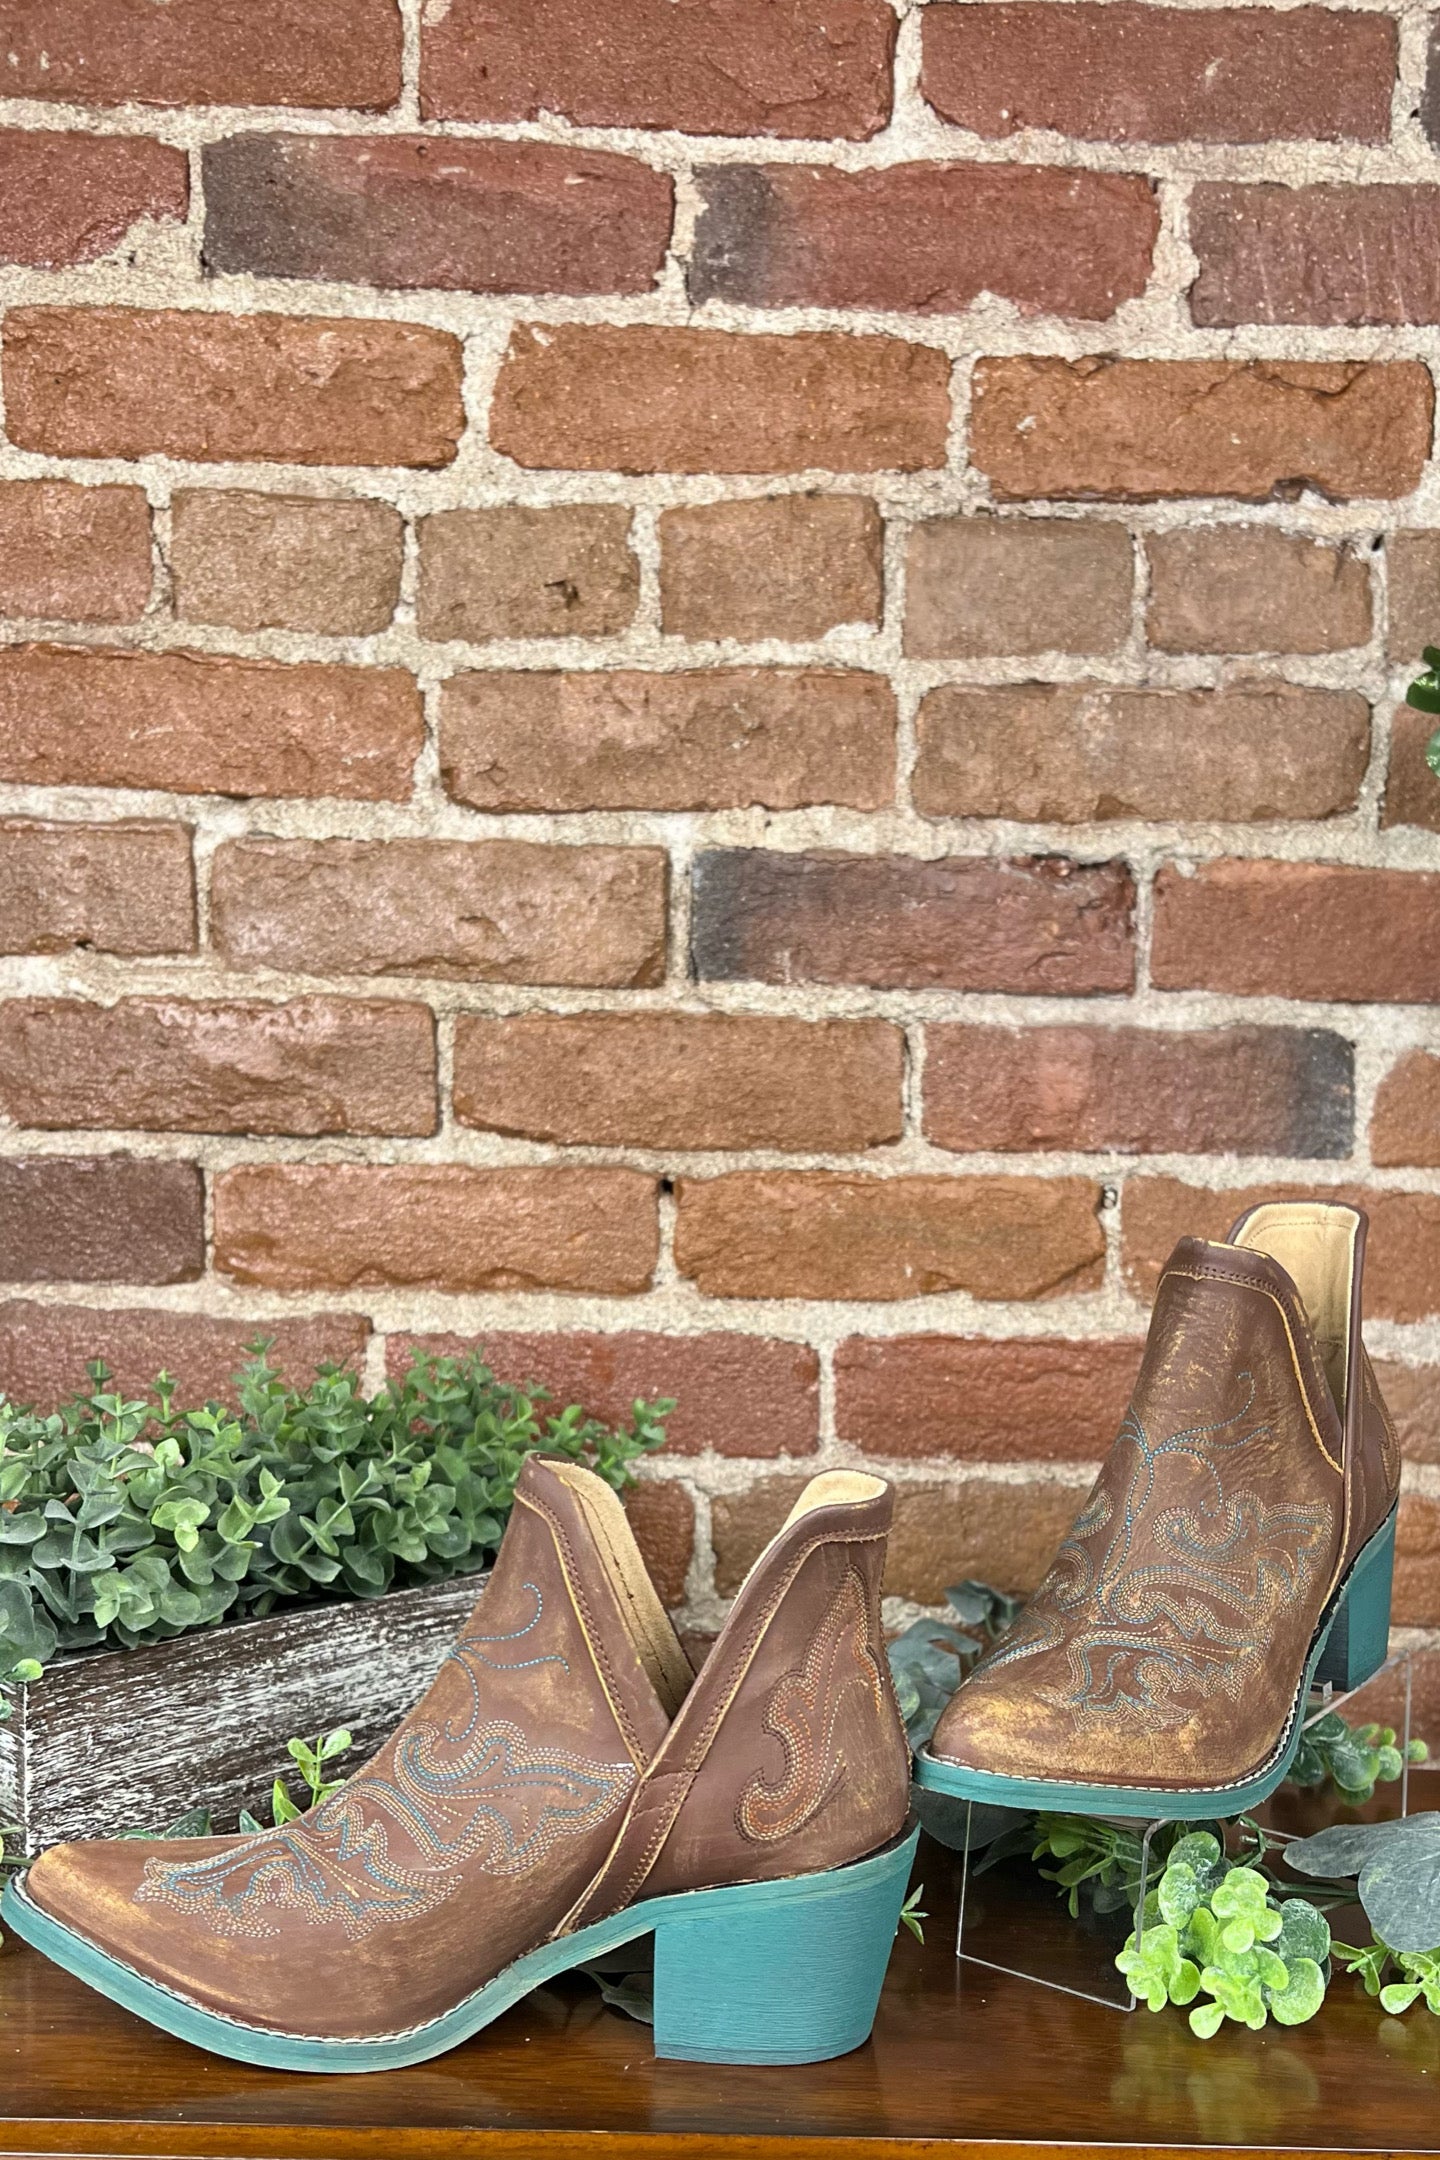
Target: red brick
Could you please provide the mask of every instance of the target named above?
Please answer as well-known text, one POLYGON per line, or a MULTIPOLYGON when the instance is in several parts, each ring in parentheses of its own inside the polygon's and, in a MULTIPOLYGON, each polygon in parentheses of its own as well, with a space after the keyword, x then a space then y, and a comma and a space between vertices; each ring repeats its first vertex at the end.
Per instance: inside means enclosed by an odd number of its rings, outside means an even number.
POLYGON ((1409 1491, 1402 1496, 1397 1531, 1392 1612, 1393 1625, 1432 1625, 1440 1620, 1440 1505, 1432 1496, 1409 1491))
POLYGON ((16 1124, 62 1130, 70 1127, 312 1135, 357 1132, 427 1135, 438 1122, 433 1017, 426 1006, 310 997, 281 1004, 244 1004, 133 997, 110 1006, 46 999, 13 1000, 0 1007, 0 1110, 16 1124))
POLYGON ((482 671, 449 679, 441 695, 440 751, 444 787, 457 800, 487 810, 764 807, 783 810, 830 802, 870 810, 894 800, 896 707, 890 683, 878 674, 838 670, 718 669, 675 673, 589 670, 575 673, 482 671))
POLYGON ((0 1160, 0 1280, 15 1282, 97 1282, 170 1283, 193 1279, 203 1273, 205 1252, 203 1179, 197 1166, 179 1162, 139 1161, 124 1156, 82 1157, 38 1157, 0 1160))
POLYGON ((488 1130, 561 1143, 665 1149, 770 1148, 802 1152, 843 1152, 893 1141, 901 1137, 904 1040, 901 1031, 885 1021, 810 1021, 725 1014, 600 1013, 499 1018, 460 1016, 455 1043, 454 1101, 459 1120, 488 1130))
POLYGON ((629 1521, 654 1586, 666 1606, 674 1608, 683 1602, 689 1568, 693 1557, 695 1525, 693 1499, 685 1486, 672 1479, 646 1478, 628 1490, 623 1499, 629 1521))
POLYGON ((631 1295, 649 1286, 658 1252, 657 1200, 654 1178, 626 1169, 540 1167, 480 1169, 451 1164, 417 1165, 282 1165, 243 1167, 222 1172, 215 1181, 215 1267, 243 1284, 291 1290, 414 1287, 460 1292, 549 1289, 631 1295))
POLYGON ((1050 1149, 1345 1157, 1353 1139, 1353 1048, 1343 1037, 1325 1031, 1248 1026, 1189 1031, 1063 1026, 1024 1028, 936 1025, 926 1031, 924 1131, 940 1146, 963 1152, 1050 1149))
POLYGON ((1377 1165, 1440 1168, 1440 1055, 1415 1048, 1401 1056, 1382 1080, 1376 1096, 1371 1125, 1371 1158, 1377 1165))
POLYGON ((1440 777, 1429 763, 1428 747, 1438 727, 1436 717, 1400 703, 1392 715, 1389 766, 1383 803, 1382 822, 1384 827, 1409 826, 1440 832, 1440 777))
POLYGON ((1099 1188, 1082 1179, 911 1176, 871 1177, 781 1171, 745 1172, 679 1183, 675 1247, 677 1268, 706 1295, 724 1297, 895 1300, 961 1290, 982 1299, 1046 1298, 1096 1288, 1103 1273, 1104 1237, 1097 1218, 1099 1188))
POLYGON ((1115 819, 1245 822, 1329 817, 1354 808, 1370 757, 1370 708, 1362 696, 1259 680, 1219 690, 1133 690, 1098 684, 1032 684, 987 688, 941 685, 923 698, 918 721, 919 752, 911 782, 915 807, 924 815, 939 817, 1004 817, 1031 822, 1089 823, 1115 819))
POLYGON ((1156 883, 1152 978, 1161 989, 1203 988, 1243 995, 1269 995, 1318 1000, 1433 1003, 1440 998, 1440 875, 1315 863, 1232 860, 1208 861, 1189 876, 1172 866, 1161 867, 1156 883))
POLYGON ((387 1341, 387 1370, 393 1375, 405 1370, 412 1348, 431 1355, 455 1355, 480 1346, 488 1366, 503 1380, 518 1385, 539 1384, 549 1393, 551 1412, 577 1402, 588 1415, 616 1425, 629 1421, 635 1400, 673 1399, 677 1405, 666 1421, 666 1454, 691 1456, 712 1450, 724 1456, 756 1459, 815 1452, 818 1442, 819 1359, 807 1345, 731 1333, 672 1336, 627 1331, 622 1333, 486 1333, 478 1337, 393 1335, 387 1341))
POLYGON ((480 640, 545 636, 604 636, 618 634, 633 621, 639 594, 639 564, 630 544, 631 507, 624 504, 571 504, 553 507, 504 506, 439 512, 419 522, 420 583, 416 614, 420 634, 427 638, 480 640))
POLYGON ((524 467, 649 472, 779 473, 817 469, 846 472, 939 467, 945 463, 950 409, 948 357, 938 349, 889 337, 822 332, 756 336, 688 327, 520 324, 514 332, 493 393, 490 428, 493 447, 524 467))
POLYGON ((374 840, 292 841, 256 838, 223 843, 214 856, 211 935, 231 965, 313 974, 407 975, 587 987, 645 987, 664 980, 667 855, 659 848, 544 845, 505 839, 486 841, 374 840))
POLYGON ((57 953, 80 948, 130 957, 193 951, 197 939, 190 831, 184 826, 140 821, 100 825, 0 820, 0 950, 21 953, 57 953))
POLYGON ((1406 1365, 1394 1360, 1375 1359, 1375 1370, 1380 1392, 1396 1426, 1405 1459, 1427 1463, 1440 1462, 1440 1364, 1406 1365))
POLYGON ((1440 530, 1403 530, 1387 536, 1385 547, 1388 575, 1387 614, 1387 651, 1402 663, 1418 662, 1423 645, 1434 642, 1437 619, 1440 615, 1440 530))
POLYGON ((1192 9, 1133 4, 1053 6, 1046 0, 999 0, 978 9, 939 5, 924 12, 923 95, 947 120, 992 139, 1039 127, 1094 140, 1161 143, 1194 140, 1263 144, 1280 139, 1387 141, 1397 53, 1396 24, 1386 16, 1320 7, 1192 9))
POLYGON ((1191 194, 1189 239, 1201 267, 1190 292, 1191 316, 1199 325, 1278 324, 1365 325, 1440 323, 1440 188, 1432 185, 1309 185, 1200 183, 1191 194))
POLYGON ((61 481, 0 481, 0 612, 10 616, 106 623, 131 622, 140 618, 150 598, 153 580, 149 505, 141 489, 122 486, 83 486, 61 481))
POLYGON ((59 267, 93 261, 111 252, 141 218, 184 220, 189 202, 187 153, 145 137, 101 136, 22 129, 0 129, 0 262, 41 267, 59 267))
POLYGON ((552 115, 585 125, 676 129, 687 133, 863 139, 878 131, 889 117, 895 17, 882 0, 790 0, 779 9, 769 0, 609 0, 599 13, 584 0, 538 0, 521 10, 489 0, 454 0, 423 29, 421 96, 424 117, 484 121, 531 120, 552 115))
POLYGON ((840 625, 879 625, 883 590, 883 525, 877 506, 866 497, 805 493, 671 508, 659 515, 662 626, 666 632, 689 638, 816 640, 840 625))
POLYGON ((1053 652, 1088 654, 1109 652, 1129 636, 1135 567, 1130 533, 1118 523, 1020 517, 968 516, 931 519, 916 525, 909 536, 906 564, 905 652, 917 658, 964 657, 1053 652))
POLYGON ((698 177, 704 205, 695 232, 688 293, 698 305, 712 299, 760 307, 813 306, 943 314, 960 312, 985 293, 1011 301, 1023 311, 1102 321, 1145 290, 1160 219, 1153 185, 1143 176, 996 164, 907 164, 862 171, 770 163, 703 168, 698 177))
POLYGON ((1217 525, 1184 528, 1145 536, 1150 579, 1146 635, 1153 646, 1171 652, 1242 653, 1316 653, 1347 649, 1368 642, 1372 626, 1369 567, 1360 553, 1268 527, 1217 525))
POLYGON ((386 321, 132 309, 20 307, 5 317, 3 380, 8 434, 18 447, 61 456, 127 458, 153 453, 200 461, 273 460, 310 464, 439 467, 453 460, 463 427, 460 340, 434 328, 386 321))
MULTIPOLYGON (((1296 496, 1306 487, 1331 498, 1404 496, 1416 487, 1429 453, 1435 396, 1429 373, 1419 362, 1082 359, 1016 357, 979 360, 974 379, 971 456, 1001 497, 1155 498, 1212 494, 1254 500, 1296 496)), ((1378 22, 1383 18, 1355 13, 1354 21, 1378 22)))
POLYGON ((1265 1201, 1323 1197, 1365 1208, 1370 1220, 1365 1287, 1366 1314, 1370 1320, 1421 1321, 1440 1314, 1440 1194, 1359 1188, 1288 1185, 1214 1191, 1164 1177, 1128 1179, 1122 1198, 1123 1264, 1127 1282, 1138 1297, 1149 1302, 1165 1261, 1182 1235, 1220 1239, 1244 1210, 1265 1201))
POLYGON ((390 624, 399 599, 404 552, 404 520, 390 505, 376 501, 282 496, 248 491, 186 490, 172 497, 170 558, 176 613, 184 620, 221 624, 247 631, 275 627, 302 632, 356 636, 378 633, 390 624))
POLYGON ((492 292, 629 294, 650 291, 664 263, 673 214, 673 180, 633 158, 536 142, 472 141, 411 136, 296 135, 267 133, 237 135, 204 148, 205 260, 210 271, 339 281, 395 288, 433 288, 492 292))
MULTIPOLYGON (((1084 1497, 1075 1487, 1040 1479, 1022 1483, 979 1477, 957 1484, 904 1485, 896 1490, 894 1524, 888 1541, 884 1585, 886 1592, 930 1605, 942 1604, 948 1585, 976 1578, 1007 1590, 1029 1590, 1040 1580, 1084 1497)), ((717 1496, 711 1504, 717 1587, 722 1596, 731 1596, 804 1487, 805 1479, 778 1476, 762 1479, 740 1493, 717 1496)))
POLYGON ((172 790, 183 793, 401 801, 411 793, 413 765, 425 738, 420 698, 414 679, 399 669, 280 664, 178 652, 158 654, 31 645, 0 652, 0 778, 21 783, 172 790))
POLYGON ((1138 1370, 1142 1346, 1137 1339, 1064 1340, 1039 1337, 980 1339, 935 1334, 876 1339, 851 1337, 836 1350, 836 1430, 842 1441, 871 1455, 909 1459, 952 1458, 968 1461, 1091 1461, 1106 1454, 1118 1429, 1138 1370))
POLYGON ((200 1313, 137 1308, 102 1309, 14 1300, 0 1304, 0 1387, 12 1400, 49 1410, 72 1395, 93 1393, 86 1362, 100 1358, 110 1369, 113 1385, 128 1397, 145 1394, 163 1370, 175 1380, 177 1405, 198 1407, 210 1399, 234 1405, 233 1376, 247 1361, 256 1338, 272 1338, 270 1358, 296 1386, 308 1384, 322 1363, 359 1363, 370 1331, 362 1315, 333 1312, 291 1318, 255 1317, 220 1318, 200 1313))
POLYGON ((128 4, 128 0, 25 0, 5 24, 7 95, 96 105, 136 103, 156 105, 250 104, 385 109, 399 96, 401 85, 402 25, 391 0, 166 0, 164 7, 128 4))
POLYGON ((932 987, 1054 995, 1125 991, 1133 985, 1134 885, 1124 863, 1078 865, 1057 858, 1005 859, 949 857, 927 862, 907 857, 739 850, 702 852, 693 867, 692 941, 695 972, 701 979, 851 982, 885 988, 932 987))

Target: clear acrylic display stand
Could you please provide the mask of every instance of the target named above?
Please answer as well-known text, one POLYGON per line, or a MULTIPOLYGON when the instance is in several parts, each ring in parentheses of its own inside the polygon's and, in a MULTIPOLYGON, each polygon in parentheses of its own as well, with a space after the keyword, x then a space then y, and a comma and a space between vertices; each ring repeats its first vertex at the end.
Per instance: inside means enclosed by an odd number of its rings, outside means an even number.
MULTIPOLYGON (((1110 1914, 1097 1914, 1084 1901, 1079 1919, 1071 1919, 1064 1894, 1024 1857, 1001 1861, 991 1874, 984 1863, 988 1845, 971 1846, 974 1808, 966 1806, 956 1945, 956 1959, 1129 2014, 1138 2006, 1113 1961, 1136 1922, 1128 1905, 1110 1914), (1005 1876, 1003 1899, 990 1893, 1002 1870, 1005 1876)), ((1403 1682, 1402 1774, 1399 1781, 1398 1814, 1405 1817, 1409 1808, 1409 1744, 1412 1734, 1413 1670, 1410 1651, 1394 1654, 1365 1685, 1369 1688, 1383 1673, 1398 1672, 1403 1682)), ((1143 1818, 1113 1816, 1102 1819, 1141 1831, 1141 1865, 1134 1906, 1142 1913, 1146 1892, 1158 1870, 1151 1851, 1159 1831, 1184 1820, 1175 1817, 1143 1818)), ((1328 1685, 1313 1693, 1304 1720, 1304 1730, 1350 1701, 1354 1692, 1336 1695, 1328 1685)), ((1267 1828, 1267 1837, 1279 1848, 1292 1841, 1291 1834, 1267 1828)))

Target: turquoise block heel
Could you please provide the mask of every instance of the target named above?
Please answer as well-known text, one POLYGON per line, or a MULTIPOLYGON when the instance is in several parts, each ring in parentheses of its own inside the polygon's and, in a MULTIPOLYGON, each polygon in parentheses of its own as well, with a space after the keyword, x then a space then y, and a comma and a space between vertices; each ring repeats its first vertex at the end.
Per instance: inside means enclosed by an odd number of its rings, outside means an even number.
POLYGON ((1362 1550, 1349 1577, 1314 1674, 1314 1684, 1330 1683, 1339 1691, 1354 1690, 1379 1670, 1387 1655, 1391 1608, 1396 1517, 1392 1514, 1380 1534, 1362 1550))
POLYGON ((674 1900, 670 1914, 655 1923, 654 2045, 657 2056, 729 2064, 797 2064, 830 2059, 862 2045, 871 2031, 918 1838, 916 1829, 865 1862, 815 1875, 674 1900))

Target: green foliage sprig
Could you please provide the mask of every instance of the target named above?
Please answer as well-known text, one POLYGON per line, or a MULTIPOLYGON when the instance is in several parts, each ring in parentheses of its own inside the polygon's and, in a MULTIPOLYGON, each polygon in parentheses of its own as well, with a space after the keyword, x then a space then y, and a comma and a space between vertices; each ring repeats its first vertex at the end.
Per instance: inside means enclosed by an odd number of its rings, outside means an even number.
POLYGON ((1296 1785, 1313 1789, 1332 1779, 1342 1802, 1358 1806, 1372 1798, 1378 1782, 1393 1782, 1401 1777, 1406 1761, 1415 1765, 1428 1761, 1429 1751, 1425 1741, 1413 1738, 1404 1752, 1398 1747, 1396 1730, 1373 1723, 1351 1728, 1336 1712, 1329 1712, 1304 1727, 1299 1748, 1287 1776, 1296 1785))
POLYGON ((1285 2025, 1305 2022, 1317 2012, 1324 1998, 1331 1941, 1328 1923, 1314 1905, 1299 1897, 1276 1898, 1264 1872, 1227 1858, 1218 1838, 1202 1830, 1181 1836, 1171 1848, 1158 1886, 1147 1896, 1141 1929, 1133 1931, 1115 1961, 1135 1996, 1157 2013, 1169 2003, 1189 2007, 1190 2028, 1201 2038, 1212 2037, 1227 2019, 1261 2030, 1270 2017, 1285 2025))
POLYGON ((899 1707, 912 1750, 917 1750, 927 1742, 948 1700, 981 1654, 1009 1628, 1023 1601, 969 1579, 945 1591, 955 1621, 919 1619, 887 1646, 890 1668, 899 1707))
POLYGON ((287 1386, 258 1345, 255 1360, 236 1377, 240 1408, 177 1409, 172 1381, 162 1374, 151 1397, 130 1400, 109 1389, 104 1365, 89 1366, 92 1388, 47 1416, 0 1399, 0 1683, 31 1681, 56 1650, 149 1643, 304 1597, 363 1598, 481 1568, 496 1552, 524 1458, 536 1449, 586 1463, 618 1491, 631 1482, 635 1458, 662 1444, 670 1402, 636 1402, 630 1422, 611 1429, 573 1406, 550 1415, 544 1390, 499 1382, 477 1352, 458 1358, 414 1358, 406 1372, 367 1397, 353 1372, 329 1366, 304 1390, 287 1386))

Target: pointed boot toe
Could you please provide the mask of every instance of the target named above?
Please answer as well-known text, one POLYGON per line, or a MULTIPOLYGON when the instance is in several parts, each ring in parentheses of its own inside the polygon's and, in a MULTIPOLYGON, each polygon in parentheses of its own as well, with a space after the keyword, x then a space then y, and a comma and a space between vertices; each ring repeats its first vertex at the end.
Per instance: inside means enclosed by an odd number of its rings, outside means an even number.
POLYGON ((1046 1577, 1013 1626, 954 1695, 916 1769, 920 1784, 960 1797, 1022 1807, 1198 1817, 1255 1807, 1283 1778, 1297 1746, 1309 1687, 1321 1679, 1354 1688, 1386 1657, 1399 1449, 1360 1336, 1365 1216, 1345 1205, 1311 1202, 1267 1204, 1244 1215, 1223 1243, 1183 1239, 1163 1271, 1137 1387, 1117 1441, 1046 1577))
POLYGON ((891 1494, 880 1480, 841 1472, 816 1479, 750 1573, 699 1681, 684 1657, 613 1492, 583 1468, 534 1458, 526 1464, 493 1577, 433 1685, 375 1758, 330 1798, 298 1821, 250 1836, 178 1841, 99 1841, 56 1847, 6 1890, 3 1912, 19 1934, 97 1989, 181 2038, 243 2061, 304 2070, 373 2070, 426 2060, 470 2036, 544 1980, 642 1935, 655 1935, 656 2051, 718 2061, 806 2061, 845 2051, 868 2037, 909 1871, 908 1758, 883 1653, 878 1597, 891 1494))

